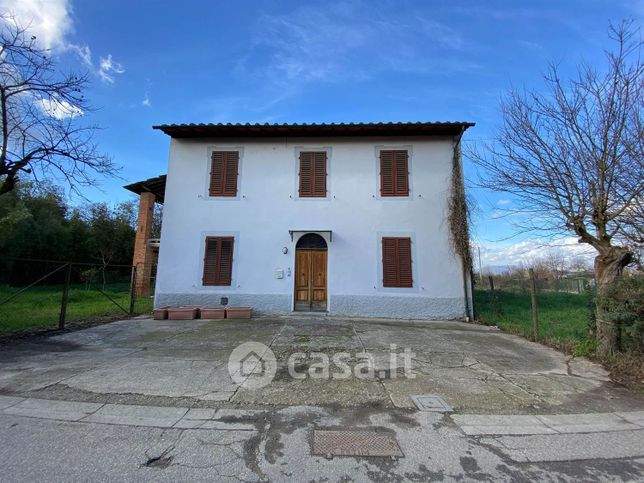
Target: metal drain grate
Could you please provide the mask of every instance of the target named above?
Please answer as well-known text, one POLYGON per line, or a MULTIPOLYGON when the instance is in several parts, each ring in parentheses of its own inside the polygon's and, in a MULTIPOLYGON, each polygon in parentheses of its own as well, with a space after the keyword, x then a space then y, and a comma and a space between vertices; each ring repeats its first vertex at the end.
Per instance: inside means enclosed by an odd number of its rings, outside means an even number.
POLYGON ((432 395, 411 395, 413 401, 419 410, 423 411, 442 412, 452 412, 453 408, 444 401, 440 396, 432 395))
POLYGON ((312 454, 329 457, 338 456, 365 456, 388 457, 402 457, 404 456, 394 436, 386 434, 367 431, 334 431, 316 430, 314 432, 312 454))

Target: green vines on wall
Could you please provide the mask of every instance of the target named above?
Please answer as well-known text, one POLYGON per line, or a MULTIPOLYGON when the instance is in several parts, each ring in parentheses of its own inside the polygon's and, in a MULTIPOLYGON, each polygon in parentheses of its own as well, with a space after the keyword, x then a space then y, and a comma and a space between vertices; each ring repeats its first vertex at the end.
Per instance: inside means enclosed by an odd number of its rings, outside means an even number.
POLYGON ((465 193, 464 179, 462 169, 460 136, 454 141, 452 164, 452 171, 450 191, 448 202, 448 220, 450 231, 450 239, 454 252, 461 257, 465 265, 466 270, 470 273, 472 272, 472 256, 470 246, 469 217, 468 205, 465 193))

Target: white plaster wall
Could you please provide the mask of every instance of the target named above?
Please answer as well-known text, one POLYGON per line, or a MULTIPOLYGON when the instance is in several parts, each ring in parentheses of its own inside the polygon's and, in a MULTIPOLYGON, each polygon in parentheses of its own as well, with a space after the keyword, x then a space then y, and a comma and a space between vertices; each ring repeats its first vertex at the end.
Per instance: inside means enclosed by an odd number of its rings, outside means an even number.
MULTIPOLYGON (((291 241, 288 230, 331 230, 334 236, 328 254, 328 277, 329 311, 334 314, 334 296, 342 302, 342 313, 359 316, 360 308, 346 309, 350 295, 363 301, 355 307, 365 306, 365 297, 376 296, 390 301, 390 297, 408 298, 409 303, 419 303, 426 298, 452 307, 453 316, 462 316, 464 311, 462 270, 460 260, 453 256, 450 248, 446 218, 446 204, 452 160, 452 138, 431 139, 399 138, 319 139, 171 140, 156 290, 156 304, 167 303, 182 294, 182 302, 206 300, 212 303, 221 295, 242 295, 250 301, 249 294, 280 295, 275 299, 292 301, 293 276, 286 276, 289 267, 293 271, 296 239, 291 241), (380 277, 380 236, 389 234, 409 235, 413 238, 414 289, 383 289, 380 277), (233 283, 232 287, 205 287, 201 285, 204 236, 235 234, 233 283), (407 147, 410 152, 410 196, 404 199, 379 197, 378 149, 407 147), (327 199, 297 199, 297 154, 301 149, 328 149, 327 199), (209 198, 207 192, 210 152, 214 149, 240 149, 239 195, 235 198, 209 198), (284 279, 275 279, 275 268, 283 268, 285 275, 284 279), (289 248, 286 255, 281 252, 283 247, 289 248)), ((433 319, 430 307, 425 315, 433 319)))

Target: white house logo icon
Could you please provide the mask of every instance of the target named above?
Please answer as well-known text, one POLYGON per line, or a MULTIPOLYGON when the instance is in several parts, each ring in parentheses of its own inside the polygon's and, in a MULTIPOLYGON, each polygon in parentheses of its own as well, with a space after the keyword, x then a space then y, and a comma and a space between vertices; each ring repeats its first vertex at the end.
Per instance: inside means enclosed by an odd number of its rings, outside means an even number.
POLYGON ((248 389, 255 389, 263 387, 269 384, 275 376, 277 368, 276 360, 273 351, 267 346, 258 342, 246 342, 236 347, 230 355, 228 363, 228 368, 230 376, 234 383, 248 389))

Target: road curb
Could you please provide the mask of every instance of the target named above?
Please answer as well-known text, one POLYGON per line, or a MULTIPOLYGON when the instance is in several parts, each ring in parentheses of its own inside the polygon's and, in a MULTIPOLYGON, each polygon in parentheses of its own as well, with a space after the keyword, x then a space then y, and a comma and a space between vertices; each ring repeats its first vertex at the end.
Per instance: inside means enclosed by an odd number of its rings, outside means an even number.
MULTIPOLYGON (((254 420, 266 410, 234 409, 236 408, 214 409, 117 404, 89 403, 85 402, 28 398, 0 395, 0 414, 64 421, 164 428, 225 430, 234 431, 255 431, 254 420)), ((627 412, 541 415, 498 415, 452 414, 451 418, 464 433, 471 436, 572 434, 629 431, 644 429, 644 410, 627 412)))
POLYGON ((461 429, 465 434, 473 436, 502 435, 570 434, 627 431, 644 429, 644 411, 627 412, 539 415, 470 415, 452 414, 452 419, 461 429))

